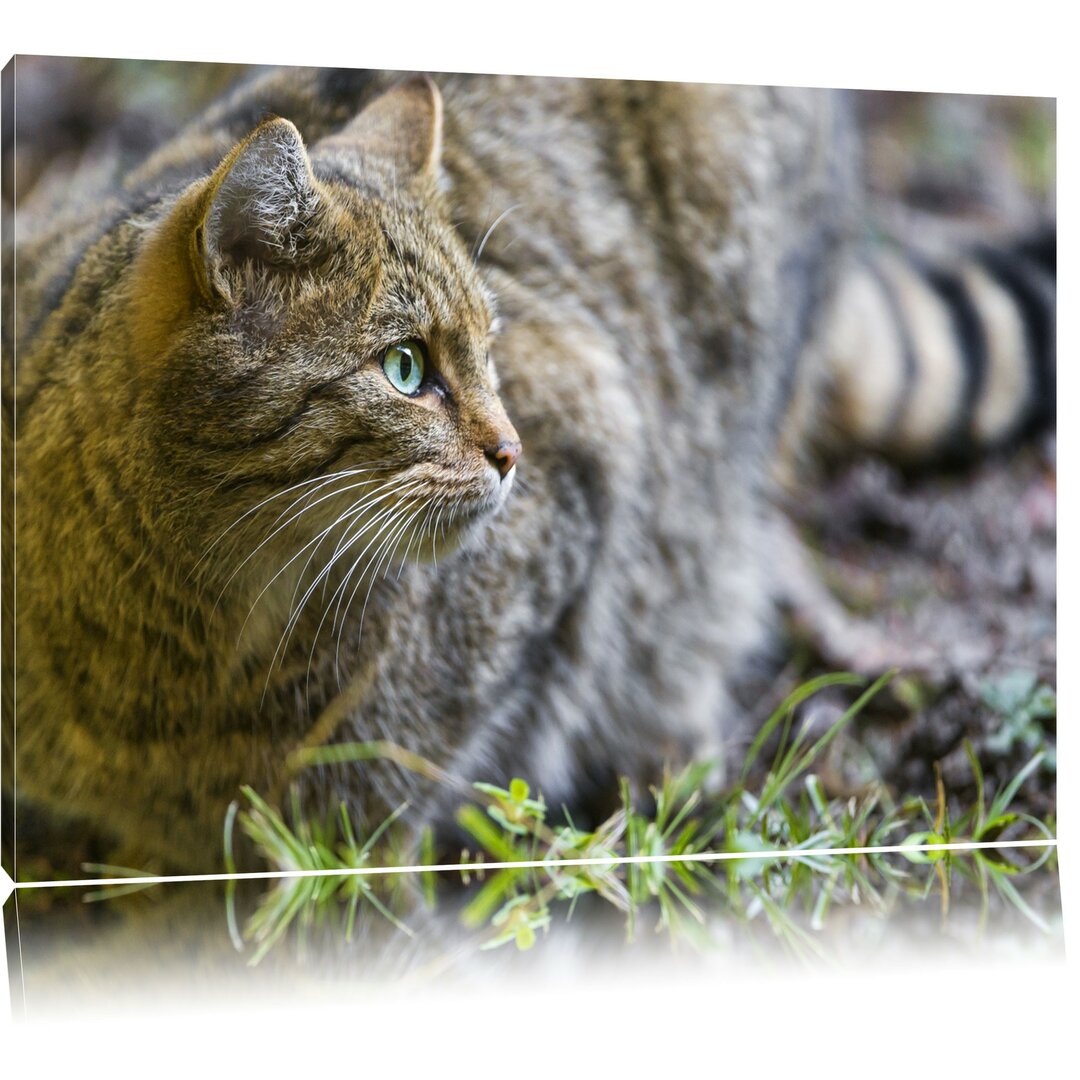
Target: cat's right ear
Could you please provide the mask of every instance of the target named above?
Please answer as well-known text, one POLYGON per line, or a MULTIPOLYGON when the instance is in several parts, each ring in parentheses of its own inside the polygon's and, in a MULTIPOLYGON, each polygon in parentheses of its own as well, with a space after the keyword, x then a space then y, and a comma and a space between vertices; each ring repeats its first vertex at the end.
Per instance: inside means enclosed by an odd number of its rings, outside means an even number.
POLYGON ((297 128, 287 120, 277 117, 264 122, 230 152, 210 178, 200 218, 192 238, 194 268, 208 299, 215 295, 233 300, 237 273, 247 264, 254 263, 259 270, 288 269, 303 253, 318 206, 319 199, 308 156, 297 128))

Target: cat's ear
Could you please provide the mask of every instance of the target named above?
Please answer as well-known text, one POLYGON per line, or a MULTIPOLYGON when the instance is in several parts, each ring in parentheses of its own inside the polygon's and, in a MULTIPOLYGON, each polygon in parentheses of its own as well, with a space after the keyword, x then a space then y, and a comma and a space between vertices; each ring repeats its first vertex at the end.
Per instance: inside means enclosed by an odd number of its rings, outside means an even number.
POLYGON ((195 258, 208 289, 230 297, 230 281, 236 269, 251 261, 264 268, 286 268, 295 262, 303 250, 319 200, 308 156, 297 128, 286 119, 275 118, 265 121, 231 151, 211 177, 205 194, 202 214, 194 236, 195 258))
POLYGON ((404 80, 375 99, 341 130, 319 141, 313 149, 313 156, 323 155, 349 159, 363 171, 376 170, 389 171, 397 182, 407 182, 420 177, 434 177, 437 173, 441 156, 443 107, 440 91, 431 78, 425 75, 417 75, 404 80))

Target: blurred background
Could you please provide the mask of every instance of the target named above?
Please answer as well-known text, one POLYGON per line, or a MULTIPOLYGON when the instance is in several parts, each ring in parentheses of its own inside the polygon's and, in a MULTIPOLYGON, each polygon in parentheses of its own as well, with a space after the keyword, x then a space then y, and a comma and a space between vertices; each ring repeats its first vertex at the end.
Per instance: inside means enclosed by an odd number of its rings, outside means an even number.
MULTIPOLYGON (((900 207, 911 216, 947 215, 950 222, 1024 221, 1034 216, 1053 216, 1055 189, 1055 101, 1051 99, 861 91, 854 93, 863 128, 866 186, 883 219, 893 221, 900 207)), ((247 65, 21 56, 17 59, 19 152, 15 160, 13 131, 4 131, 5 178, 14 175, 22 199, 49 170, 68 169, 89 149, 103 140, 134 162, 174 132, 241 76, 259 70, 247 65)), ((4 71, 4 96, 11 92, 14 73, 11 65, 4 71)), ((5 187, 4 200, 10 204, 11 192, 5 187)))

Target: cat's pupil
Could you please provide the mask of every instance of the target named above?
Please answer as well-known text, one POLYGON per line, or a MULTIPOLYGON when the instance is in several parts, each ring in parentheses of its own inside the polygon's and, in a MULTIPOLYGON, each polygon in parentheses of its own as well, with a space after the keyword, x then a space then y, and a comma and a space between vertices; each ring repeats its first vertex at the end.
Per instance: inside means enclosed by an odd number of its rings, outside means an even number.
POLYGON ((412 359, 408 351, 402 351, 400 362, 400 377, 403 382, 407 382, 412 372, 412 359))

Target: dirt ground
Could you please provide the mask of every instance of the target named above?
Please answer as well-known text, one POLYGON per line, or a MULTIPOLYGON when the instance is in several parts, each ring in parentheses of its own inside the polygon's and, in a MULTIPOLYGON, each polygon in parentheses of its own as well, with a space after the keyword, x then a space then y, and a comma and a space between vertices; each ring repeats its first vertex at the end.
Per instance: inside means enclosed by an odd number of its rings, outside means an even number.
POLYGON ((869 675, 900 668, 895 679, 855 722, 830 758, 831 782, 837 794, 879 777, 898 795, 934 796, 936 761, 955 810, 966 809, 975 793, 974 778, 963 743, 968 740, 986 775, 988 788, 999 789, 1039 750, 1045 753, 1043 764, 1024 785, 1018 806, 1045 819, 1053 815, 1055 794, 1056 562, 1054 437, 1048 434, 1036 443, 988 460, 963 473, 907 477, 880 461, 855 463, 789 506, 821 594, 789 611, 786 624, 791 658, 762 702, 768 708, 806 677, 826 671, 855 670, 869 675))

